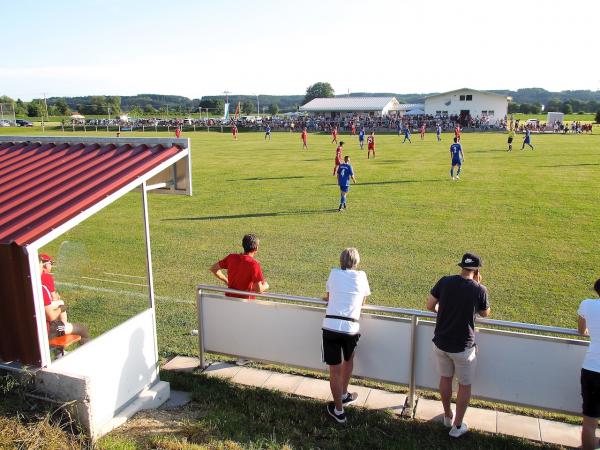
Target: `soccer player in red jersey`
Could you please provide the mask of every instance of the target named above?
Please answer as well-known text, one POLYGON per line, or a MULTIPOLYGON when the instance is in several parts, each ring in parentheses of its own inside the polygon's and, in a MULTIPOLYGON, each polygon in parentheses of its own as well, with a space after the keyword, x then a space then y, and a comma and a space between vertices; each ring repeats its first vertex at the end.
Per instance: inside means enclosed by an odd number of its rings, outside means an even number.
POLYGON ((337 136, 338 132, 337 127, 336 125, 332 130, 332 143, 338 143, 337 140, 337 136))
POLYGON ((420 134, 421 140, 424 140, 425 132, 425 123, 423 123, 420 128, 420 134))
POLYGON ((371 151, 373 154, 373 158, 375 158, 375 141, 374 132, 372 132, 371 135, 369 135, 367 139, 368 149, 368 160, 370 157, 371 151))
POLYGON ((179 139, 181 135, 181 129, 178 125, 178 127, 176 127, 175 134, 177 139, 179 139))
POLYGON ((353 136, 356 135, 356 126, 353 121, 351 125, 351 133, 353 136))
POLYGON ((303 149, 307 149, 308 151, 307 140, 307 128, 305 127, 304 126, 301 136, 303 143, 303 149))
POLYGON ((231 129, 234 140, 237 140, 238 130, 238 129, 235 123, 234 122, 231 129))
POLYGON ((342 155, 344 142, 342 141, 341 140, 336 150, 336 155, 334 163, 333 175, 335 176, 337 172, 338 167, 342 162, 342 155))

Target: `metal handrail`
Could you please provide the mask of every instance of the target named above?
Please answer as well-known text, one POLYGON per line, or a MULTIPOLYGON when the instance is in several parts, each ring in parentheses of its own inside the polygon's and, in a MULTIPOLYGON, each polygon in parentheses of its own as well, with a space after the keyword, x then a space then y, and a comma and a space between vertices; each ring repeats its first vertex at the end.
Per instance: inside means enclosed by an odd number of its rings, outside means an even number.
MULTIPOLYGON (((477 324, 539 332, 550 333, 572 336, 579 335, 578 330, 559 327, 493 319, 477 318, 477 324)), ((324 300, 307 297, 273 293, 262 293, 241 291, 218 286, 200 284, 196 287, 197 291, 202 290, 206 290, 227 293, 265 298, 282 300, 294 302, 314 304, 324 306, 328 304, 324 300)), ((421 318, 436 318, 437 314, 432 312, 414 309, 399 308, 374 305, 363 305, 362 311, 366 311, 381 312, 413 316, 421 318)))

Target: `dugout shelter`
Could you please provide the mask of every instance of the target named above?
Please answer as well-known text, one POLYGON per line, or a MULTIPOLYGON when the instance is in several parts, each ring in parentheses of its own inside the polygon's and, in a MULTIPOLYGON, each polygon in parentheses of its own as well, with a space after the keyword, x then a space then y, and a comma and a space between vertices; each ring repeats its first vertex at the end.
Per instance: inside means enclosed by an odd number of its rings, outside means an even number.
POLYGON ((121 423, 140 409, 158 406, 169 398, 169 384, 159 380, 154 295, 148 212, 147 192, 192 195, 190 147, 190 139, 152 138, 131 138, 4 136, 0 138, 0 283, 0 368, 34 373, 37 385, 46 395, 61 401, 73 401, 76 414, 93 440, 121 423), (142 311, 60 359, 53 361, 49 347, 38 257, 41 248, 133 190, 141 191, 147 291, 148 297, 142 311), (135 349, 136 358, 131 357, 131 349, 135 349))

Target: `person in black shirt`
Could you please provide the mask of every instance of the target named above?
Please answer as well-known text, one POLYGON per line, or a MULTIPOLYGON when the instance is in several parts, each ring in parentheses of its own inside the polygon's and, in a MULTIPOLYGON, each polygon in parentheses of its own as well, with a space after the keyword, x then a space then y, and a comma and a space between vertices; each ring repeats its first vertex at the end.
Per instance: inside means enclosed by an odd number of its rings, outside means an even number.
POLYGON ((453 437, 460 437, 469 429, 463 420, 471 395, 471 388, 476 362, 476 348, 474 340, 475 329, 475 316, 487 317, 490 313, 487 290, 481 283, 480 269, 482 265, 481 258, 471 253, 465 253, 459 265, 462 269, 460 275, 442 277, 431 290, 427 300, 427 309, 437 313, 433 342, 433 350, 436 357, 440 378, 439 388, 444 410, 444 424, 451 428, 449 435, 453 437), (452 381, 455 374, 459 385, 457 394, 456 411, 454 418, 450 405, 452 394, 452 381))

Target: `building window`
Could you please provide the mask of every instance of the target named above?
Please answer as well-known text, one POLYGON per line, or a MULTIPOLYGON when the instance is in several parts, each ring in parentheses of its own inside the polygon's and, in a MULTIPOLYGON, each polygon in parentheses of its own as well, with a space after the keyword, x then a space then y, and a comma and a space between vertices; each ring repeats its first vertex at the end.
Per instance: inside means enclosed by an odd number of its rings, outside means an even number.
POLYGON ((466 95, 466 101, 472 101, 472 95, 466 95))
POLYGON ((489 110, 488 113, 489 116, 494 116, 494 112, 493 110, 489 110))
POLYGON ((465 97, 467 96, 464 95, 460 95, 459 98, 460 101, 465 101, 465 97))
POLYGON ((481 111, 482 116, 486 116, 488 113, 488 111, 484 110, 481 111))
POLYGON ((442 115, 446 115, 447 116, 448 115, 448 111, 442 111, 442 115))

